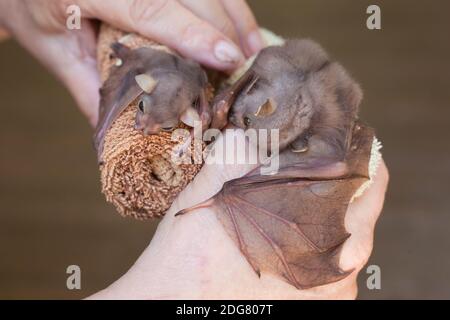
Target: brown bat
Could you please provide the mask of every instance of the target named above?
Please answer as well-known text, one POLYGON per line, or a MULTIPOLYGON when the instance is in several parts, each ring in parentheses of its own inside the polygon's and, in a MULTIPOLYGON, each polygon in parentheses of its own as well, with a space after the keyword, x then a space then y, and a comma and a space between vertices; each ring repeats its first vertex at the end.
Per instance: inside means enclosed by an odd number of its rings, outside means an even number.
POLYGON ((262 175, 257 168, 242 178, 226 182, 221 191, 208 201, 192 208, 183 210, 176 215, 181 215, 202 207, 212 207, 228 233, 238 246, 256 273, 266 272, 278 275, 297 288, 303 289, 338 281, 353 271, 339 268, 339 257, 344 242, 350 236, 345 229, 344 220, 348 205, 358 188, 369 179, 368 166, 374 135, 371 129, 362 125, 357 119, 357 112, 362 96, 360 88, 338 63, 332 62, 318 44, 308 40, 292 40, 279 47, 270 47, 262 50, 249 70, 232 86, 218 96, 213 107, 215 111, 212 125, 221 128, 226 124, 228 114, 231 108, 230 119, 236 126, 247 129, 279 129, 280 137, 279 171, 270 175, 262 175))
POLYGON ((126 107, 139 97, 136 119, 136 129, 142 130, 144 134, 156 134, 163 130, 171 130, 177 126, 180 120, 192 127, 194 121, 202 121, 203 128, 210 124, 210 110, 206 95, 207 78, 206 74, 198 64, 160 50, 145 47, 133 50, 119 43, 114 43, 112 47, 115 56, 120 60, 120 65, 112 67, 110 75, 101 89, 100 113, 94 139, 99 161, 102 153, 104 136, 114 121, 126 107))

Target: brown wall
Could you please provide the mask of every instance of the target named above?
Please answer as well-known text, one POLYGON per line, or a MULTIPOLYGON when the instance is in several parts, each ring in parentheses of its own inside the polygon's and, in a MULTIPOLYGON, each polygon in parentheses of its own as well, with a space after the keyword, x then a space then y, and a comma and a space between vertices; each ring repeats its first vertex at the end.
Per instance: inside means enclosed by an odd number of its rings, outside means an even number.
MULTIPOLYGON (((450 142, 450 18, 450 1, 376 1, 382 8, 382 31, 368 31, 365 26, 365 10, 372 1, 358 0, 316 0, 280 1, 256 0, 251 3, 261 24, 286 37, 310 37, 322 43, 336 60, 341 61, 361 83, 365 91, 362 118, 375 128, 384 145, 383 152, 391 174, 391 183, 384 211, 377 227, 374 253, 369 263, 380 265, 382 273, 382 289, 376 292, 365 289, 365 273, 360 275, 360 298, 450 298, 450 142)), ((99 191, 99 179, 93 150, 90 143, 91 131, 64 88, 13 42, 0 43, 0 298, 80 298, 105 287, 128 269, 151 239, 156 223, 144 223, 120 218, 111 206, 107 205, 99 191), (71 264, 81 265, 83 279, 81 291, 67 291, 65 268, 71 264)))

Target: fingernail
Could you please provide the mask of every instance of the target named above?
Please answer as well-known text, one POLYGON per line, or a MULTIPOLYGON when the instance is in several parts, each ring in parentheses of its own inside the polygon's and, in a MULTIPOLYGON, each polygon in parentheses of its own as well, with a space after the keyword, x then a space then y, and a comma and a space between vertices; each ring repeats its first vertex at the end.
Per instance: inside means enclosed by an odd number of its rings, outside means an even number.
POLYGON ((248 46, 252 52, 252 54, 254 54, 258 52, 265 47, 265 44, 262 38, 261 34, 259 30, 255 30, 249 34, 247 38, 247 42, 248 46))
POLYGON ((232 63, 234 64, 244 59, 244 58, 240 50, 234 45, 226 41, 222 40, 221 40, 216 43, 214 50, 214 54, 216 58, 220 61, 224 63, 232 63))

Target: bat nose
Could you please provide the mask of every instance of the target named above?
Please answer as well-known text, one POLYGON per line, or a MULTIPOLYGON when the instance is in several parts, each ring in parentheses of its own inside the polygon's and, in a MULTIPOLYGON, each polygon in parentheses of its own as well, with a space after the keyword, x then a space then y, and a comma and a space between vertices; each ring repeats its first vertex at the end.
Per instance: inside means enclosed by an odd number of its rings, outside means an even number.
POLYGON ((142 130, 144 129, 144 125, 141 123, 136 123, 134 127, 136 130, 142 130))
POLYGON ((149 114, 144 114, 139 117, 136 118, 135 129, 143 132, 144 135, 148 135, 157 134, 160 132, 161 128, 160 124, 156 123, 153 119, 149 114))
POLYGON ((145 127, 143 131, 144 133, 144 135, 149 135, 158 134, 160 132, 161 128, 162 127, 158 124, 150 124, 145 127))
POLYGON ((134 128, 137 130, 142 131, 145 129, 146 125, 147 121, 148 123, 148 118, 149 118, 147 114, 138 114, 136 117, 135 124, 134 128))

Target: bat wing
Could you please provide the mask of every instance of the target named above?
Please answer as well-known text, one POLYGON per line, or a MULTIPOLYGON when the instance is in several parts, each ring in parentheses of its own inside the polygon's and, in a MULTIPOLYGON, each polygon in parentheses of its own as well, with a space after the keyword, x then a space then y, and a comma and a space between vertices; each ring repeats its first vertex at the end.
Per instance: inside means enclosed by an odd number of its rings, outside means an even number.
POLYGON ((103 149, 103 143, 105 134, 115 120, 125 108, 129 105, 143 92, 134 79, 137 71, 126 66, 119 68, 115 68, 111 71, 111 75, 106 81, 100 90, 101 96, 100 102, 99 119, 94 137, 94 144, 96 149, 99 162, 101 162, 101 156, 103 149))
POLYGON ((221 191, 213 199, 212 204, 219 219, 257 274, 264 272, 278 275, 297 288, 304 289, 338 281, 346 277, 352 270, 342 270, 339 266, 340 252, 345 241, 350 235, 345 228, 344 220, 349 203, 359 187, 368 180, 368 164, 374 135, 371 129, 357 125, 344 161, 323 161, 320 157, 288 165, 280 169, 276 175, 264 176, 253 173, 248 176, 227 182, 221 191))

